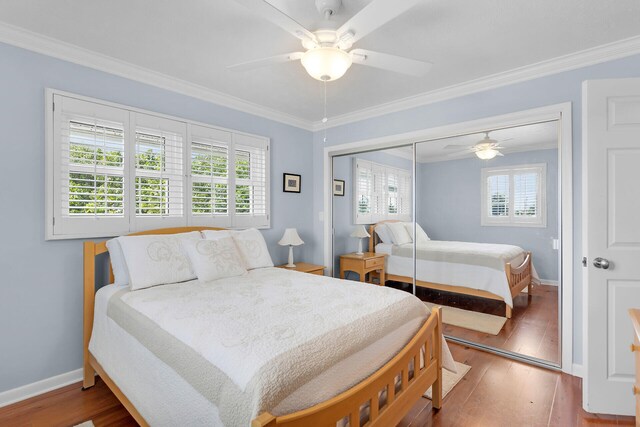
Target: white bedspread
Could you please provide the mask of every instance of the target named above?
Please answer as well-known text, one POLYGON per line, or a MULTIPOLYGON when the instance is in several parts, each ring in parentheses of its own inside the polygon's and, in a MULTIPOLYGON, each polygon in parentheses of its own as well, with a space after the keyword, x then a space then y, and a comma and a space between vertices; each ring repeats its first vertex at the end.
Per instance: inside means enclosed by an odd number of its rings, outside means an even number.
MULTIPOLYGON (((521 248, 511 245, 486 244, 459 242, 432 241, 432 245, 417 248, 416 267, 416 279, 427 282, 466 287, 472 289, 488 291, 503 298, 506 304, 513 307, 513 302, 503 263, 510 262, 517 267, 524 261, 525 251, 521 248), (456 256, 451 260, 459 262, 446 262, 447 256, 442 254, 448 250, 454 251, 456 256), (472 260, 475 254, 483 254, 485 259, 472 260), (462 263, 458 261, 463 258, 472 259, 471 263, 462 263), (503 268, 496 268, 499 263, 503 268), (492 258, 496 265, 492 265, 492 258)), ((376 252, 387 254, 385 267, 386 273, 391 274, 411 277, 413 273, 412 243, 403 245, 399 248, 389 244, 380 243, 375 247, 376 252)), ((531 268, 534 279, 538 278, 535 268, 531 268)))
POLYGON ((250 419, 266 409, 277 415, 303 409, 330 398, 363 380, 396 354, 416 332, 428 316, 425 306, 412 295, 386 288, 272 268, 251 271, 247 276, 202 283, 197 281, 157 287, 133 292, 113 286, 104 287, 97 293, 94 329, 90 347, 92 353, 151 425, 171 425, 188 421, 190 425, 248 425, 250 419))

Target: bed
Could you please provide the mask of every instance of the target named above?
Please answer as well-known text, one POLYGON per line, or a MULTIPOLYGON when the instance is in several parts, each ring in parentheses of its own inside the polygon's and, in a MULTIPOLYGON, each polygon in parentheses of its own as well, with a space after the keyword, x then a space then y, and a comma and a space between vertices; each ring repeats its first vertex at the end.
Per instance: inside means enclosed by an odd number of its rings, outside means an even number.
MULTIPOLYGON (((430 241, 416 245, 416 286, 455 293, 497 300, 505 302, 505 314, 507 318, 512 318, 513 298, 527 288, 530 294, 532 284, 537 278, 532 262, 532 254, 516 246, 465 242, 430 241)), ((378 225, 396 221, 391 220, 380 222, 370 226, 369 251, 387 254, 385 262, 386 281, 395 281, 413 284, 413 243, 398 245, 383 243, 375 231, 378 225)))
MULTIPOLYGON (((217 280, 214 284, 196 280, 132 291, 127 286, 109 285, 96 290, 96 258, 107 251, 106 242, 84 242, 84 389, 94 385, 97 372, 140 425, 173 425, 189 421, 189 425, 249 425, 253 427, 362 425, 385 426, 397 424, 429 387, 433 386, 433 407, 441 406, 443 351, 441 315, 439 309, 428 312, 416 298, 390 289, 270 267, 253 270, 244 276, 217 280), (353 303, 357 300, 373 301, 366 305, 353 303)), ((158 235, 221 229, 206 227, 183 227, 148 231, 134 235, 158 235)))

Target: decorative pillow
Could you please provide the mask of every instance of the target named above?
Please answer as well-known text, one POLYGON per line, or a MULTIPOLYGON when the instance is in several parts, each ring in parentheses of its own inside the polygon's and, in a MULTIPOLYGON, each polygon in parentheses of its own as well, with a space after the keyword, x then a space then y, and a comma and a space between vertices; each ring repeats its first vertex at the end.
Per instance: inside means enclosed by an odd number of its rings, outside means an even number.
POLYGON ((123 252, 130 279, 131 290, 136 290, 158 285, 182 282, 197 278, 182 243, 183 240, 201 240, 200 231, 176 235, 157 235, 125 236, 118 238, 123 252))
POLYGON ((128 270, 125 261, 124 255, 118 238, 107 240, 106 245, 108 250, 111 264, 114 276, 114 285, 128 285, 130 280, 128 270))
POLYGON ((253 228, 241 231, 236 231, 230 232, 244 261, 247 270, 266 267, 273 267, 274 265, 269 253, 265 240, 261 233, 256 228, 253 228))
POLYGON ((236 244, 231 236, 221 238, 188 242, 183 242, 186 248, 192 265, 199 280, 208 281, 237 276, 247 273, 242 259, 238 251, 236 244))
POLYGON ((375 232, 378 236, 382 242, 382 243, 391 244, 393 243, 393 240, 389 230, 386 224, 380 224, 375 227, 375 232))
POLYGON ((426 233, 419 224, 416 223, 417 239, 414 238, 413 233, 413 223, 407 222, 405 223, 404 223, 407 230, 412 240, 416 240, 416 244, 419 245, 424 244, 429 241, 431 240, 426 233))
POLYGON ((409 234, 403 222, 390 222, 386 224, 392 236, 394 244, 399 245, 407 244, 412 242, 411 236, 409 234))

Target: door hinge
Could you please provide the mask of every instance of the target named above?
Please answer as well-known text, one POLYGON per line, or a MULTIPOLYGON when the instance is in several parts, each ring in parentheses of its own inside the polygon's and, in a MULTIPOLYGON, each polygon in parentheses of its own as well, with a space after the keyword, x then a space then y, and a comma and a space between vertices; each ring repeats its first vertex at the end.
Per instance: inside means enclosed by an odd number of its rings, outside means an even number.
POLYGON ((587 267, 587 258, 585 257, 582 258, 582 263, 583 267, 587 267))

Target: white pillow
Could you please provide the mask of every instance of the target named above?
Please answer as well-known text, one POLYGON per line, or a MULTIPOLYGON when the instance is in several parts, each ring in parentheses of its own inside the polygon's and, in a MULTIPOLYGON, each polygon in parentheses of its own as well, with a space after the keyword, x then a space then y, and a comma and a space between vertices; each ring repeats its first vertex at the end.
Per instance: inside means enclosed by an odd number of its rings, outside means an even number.
POLYGON ((128 270, 125 261, 124 255, 120 244, 118 238, 107 240, 106 245, 109 252, 109 255, 114 277, 114 285, 128 285, 130 280, 128 270))
POLYGON ((256 268, 273 267, 274 265, 269 253, 265 240, 261 233, 256 228, 252 228, 241 231, 232 231, 231 234, 244 261, 247 270, 251 270, 256 268))
MULTIPOLYGON (((129 285, 130 279, 128 269, 125 260, 124 254, 119 240, 126 236, 123 236, 111 239, 106 242, 106 246, 109 252, 110 261, 113 272, 115 285, 129 285)), ((184 236, 188 237, 195 236, 197 232, 188 232, 175 234, 172 236, 184 236)))
POLYGON ((399 245, 407 244, 412 242, 411 236, 409 234, 403 222, 389 222, 391 223, 386 223, 391 235, 392 235, 393 241, 394 244, 399 245))
POLYGON ((204 239, 213 240, 220 239, 226 237, 231 237, 231 232, 228 230, 203 230, 202 232, 204 239))
POLYGON ((407 222, 405 223, 404 223, 407 230, 412 240, 416 240, 416 244, 419 245, 424 244, 429 241, 431 240, 426 233, 419 224, 416 223, 417 239, 414 238, 413 231, 413 223, 407 222))
POLYGON ((238 251, 236 244, 231 236, 221 238, 188 242, 183 243, 187 249, 187 252, 192 265, 199 280, 206 281, 210 281, 230 277, 239 276, 247 273, 242 259, 238 251))
POLYGON ((391 244, 393 243, 393 240, 389 230, 386 224, 380 224, 376 226, 374 230, 382 242, 382 243, 391 244))
POLYGON ((197 278, 185 250, 181 242, 183 240, 200 240, 202 237, 199 231, 174 235, 157 235, 125 236, 118 238, 122 249, 129 274, 131 291, 158 285, 182 282, 197 278))

